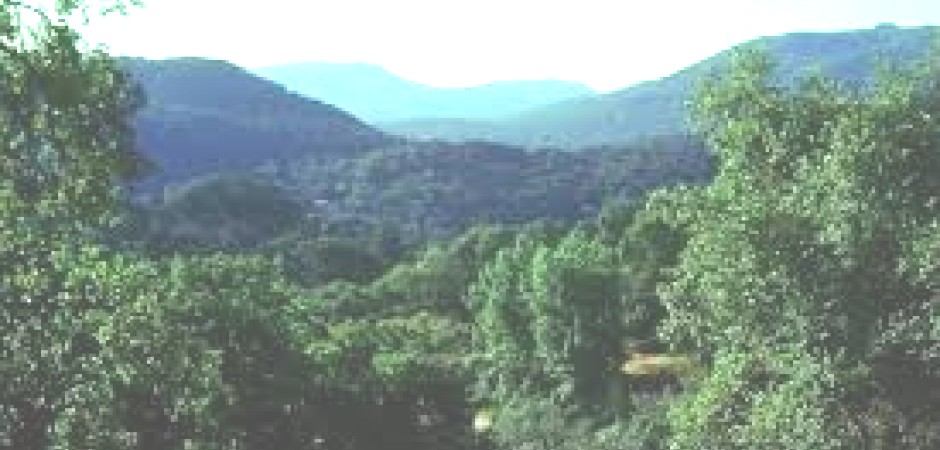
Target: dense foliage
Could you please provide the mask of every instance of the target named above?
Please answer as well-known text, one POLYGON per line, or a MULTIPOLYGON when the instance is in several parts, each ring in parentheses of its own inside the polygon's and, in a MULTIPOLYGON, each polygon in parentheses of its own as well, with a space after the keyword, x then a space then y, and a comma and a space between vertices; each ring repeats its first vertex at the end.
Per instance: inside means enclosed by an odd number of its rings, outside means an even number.
POLYGON ((713 184, 649 203, 691 234, 672 281, 664 286, 662 299, 669 313, 662 329, 664 337, 679 346, 709 354, 713 361, 710 377, 670 411, 673 449, 730 448, 848 449, 853 448, 935 448, 940 442, 935 430, 940 417, 931 397, 940 387, 936 351, 938 315, 931 249, 936 245, 939 153, 940 73, 935 65, 885 76, 871 89, 852 89, 820 77, 810 77, 791 92, 776 86, 771 77, 772 64, 765 56, 743 52, 724 81, 713 82, 697 102, 699 124, 722 162, 713 184))
MULTIPOLYGON (((720 164, 712 183, 677 186, 603 210, 581 223, 471 226, 456 238, 390 256, 388 241, 319 235, 287 236, 249 252, 238 247, 187 252, 141 248, 110 232, 122 206, 115 187, 141 165, 130 147, 130 122, 139 97, 110 57, 85 48, 67 18, 113 4, 61 1, 51 10, 5 0, 0 11, 0 152, 0 258, 0 448, 14 450, 79 449, 481 449, 811 449, 930 450, 940 446, 938 330, 940 167, 940 66, 887 72, 872 89, 853 89, 821 77, 780 85, 765 54, 744 49, 724 77, 708 81, 695 103, 696 123, 720 164)), ((176 197, 177 213, 197 221, 223 198, 253 196, 253 209, 227 217, 233 242, 241 240, 239 221, 279 230, 293 205, 272 183, 215 179, 210 196, 186 190, 176 197)), ((418 159, 377 153, 371 170, 418 159)), ((604 176, 571 165, 578 177, 604 176)), ((432 173, 414 183, 443 181, 432 173)), ((516 171, 530 166, 519 153, 516 171)))
POLYGON ((480 142, 463 144, 413 143, 377 148, 357 157, 298 158, 289 164, 271 164, 252 173, 212 174, 165 186, 162 195, 139 203, 128 224, 130 235, 152 247, 181 250, 256 248, 287 239, 307 241, 320 237, 343 238, 384 235, 398 240, 400 245, 410 247, 430 240, 452 238, 475 224, 521 224, 540 219, 571 223, 595 216, 605 203, 636 201, 649 189, 681 183, 704 183, 712 172, 712 161, 699 144, 685 137, 668 137, 630 146, 578 152, 530 151, 480 142))

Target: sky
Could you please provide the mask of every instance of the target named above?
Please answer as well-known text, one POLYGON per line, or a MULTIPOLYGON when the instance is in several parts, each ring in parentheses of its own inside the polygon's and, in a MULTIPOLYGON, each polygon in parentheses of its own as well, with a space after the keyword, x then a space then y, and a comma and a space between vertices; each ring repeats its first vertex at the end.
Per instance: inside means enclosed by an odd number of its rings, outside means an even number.
POLYGON ((263 0, 143 0, 149 4, 132 10, 128 15, 96 19, 85 32, 90 41, 106 45, 113 54, 158 59, 183 56, 197 56, 225 60, 249 68, 304 61, 361 62, 380 65, 399 76, 428 85, 442 87, 464 87, 500 80, 556 79, 578 81, 602 92, 665 76, 737 44, 759 37, 802 31, 828 31, 869 28, 886 22, 904 26, 940 25, 940 0, 263 0))

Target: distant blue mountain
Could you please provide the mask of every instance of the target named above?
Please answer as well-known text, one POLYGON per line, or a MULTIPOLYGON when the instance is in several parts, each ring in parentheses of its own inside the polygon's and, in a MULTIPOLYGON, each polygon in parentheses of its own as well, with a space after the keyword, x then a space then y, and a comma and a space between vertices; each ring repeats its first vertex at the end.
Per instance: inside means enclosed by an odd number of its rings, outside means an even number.
POLYGON ((533 109, 562 101, 593 96, 595 92, 583 84, 559 80, 504 81, 466 88, 434 88, 403 79, 377 66, 367 64, 323 63, 314 62, 273 66, 253 70, 256 74, 275 82, 294 92, 334 105, 370 123, 377 123, 418 119, 499 120, 533 109))

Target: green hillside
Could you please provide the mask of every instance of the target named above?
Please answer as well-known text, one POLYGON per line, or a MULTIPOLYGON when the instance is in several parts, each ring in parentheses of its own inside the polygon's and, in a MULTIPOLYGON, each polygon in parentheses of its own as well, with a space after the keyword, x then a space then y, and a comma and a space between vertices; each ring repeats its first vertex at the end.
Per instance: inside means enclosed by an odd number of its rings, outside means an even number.
POLYGON ((245 70, 227 62, 194 58, 182 58, 160 61, 137 59, 122 59, 121 63, 143 90, 147 106, 137 114, 135 122, 138 145, 157 167, 144 184, 157 185, 161 182, 178 181, 211 172, 248 169, 267 162, 316 155, 344 155, 357 153, 379 145, 386 145, 395 139, 370 127, 351 115, 332 106, 294 94, 273 83, 251 74, 245 70))

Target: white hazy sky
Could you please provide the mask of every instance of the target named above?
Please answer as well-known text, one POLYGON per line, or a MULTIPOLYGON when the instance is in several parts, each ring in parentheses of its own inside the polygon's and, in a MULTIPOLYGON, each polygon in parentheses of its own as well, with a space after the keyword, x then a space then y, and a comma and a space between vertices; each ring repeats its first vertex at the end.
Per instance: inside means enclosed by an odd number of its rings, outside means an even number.
POLYGON ((872 27, 884 22, 905 26, 940 25, 940 0, 263 0, 150 0, 145 7, 132 10, 128 16, 97 19, 88 34, 92 41, 106 44, 114 54, 160 58, 180 56, 199 56, 227 60, 248 68, 300 61, 365 62, 381 65, 400 76, 434 86, 466 86, 498 80, 551 78, 580 81, 604 92, 645 80, 659 78, 727 48, 756 37, 798 31, 840 30, 872 27))

